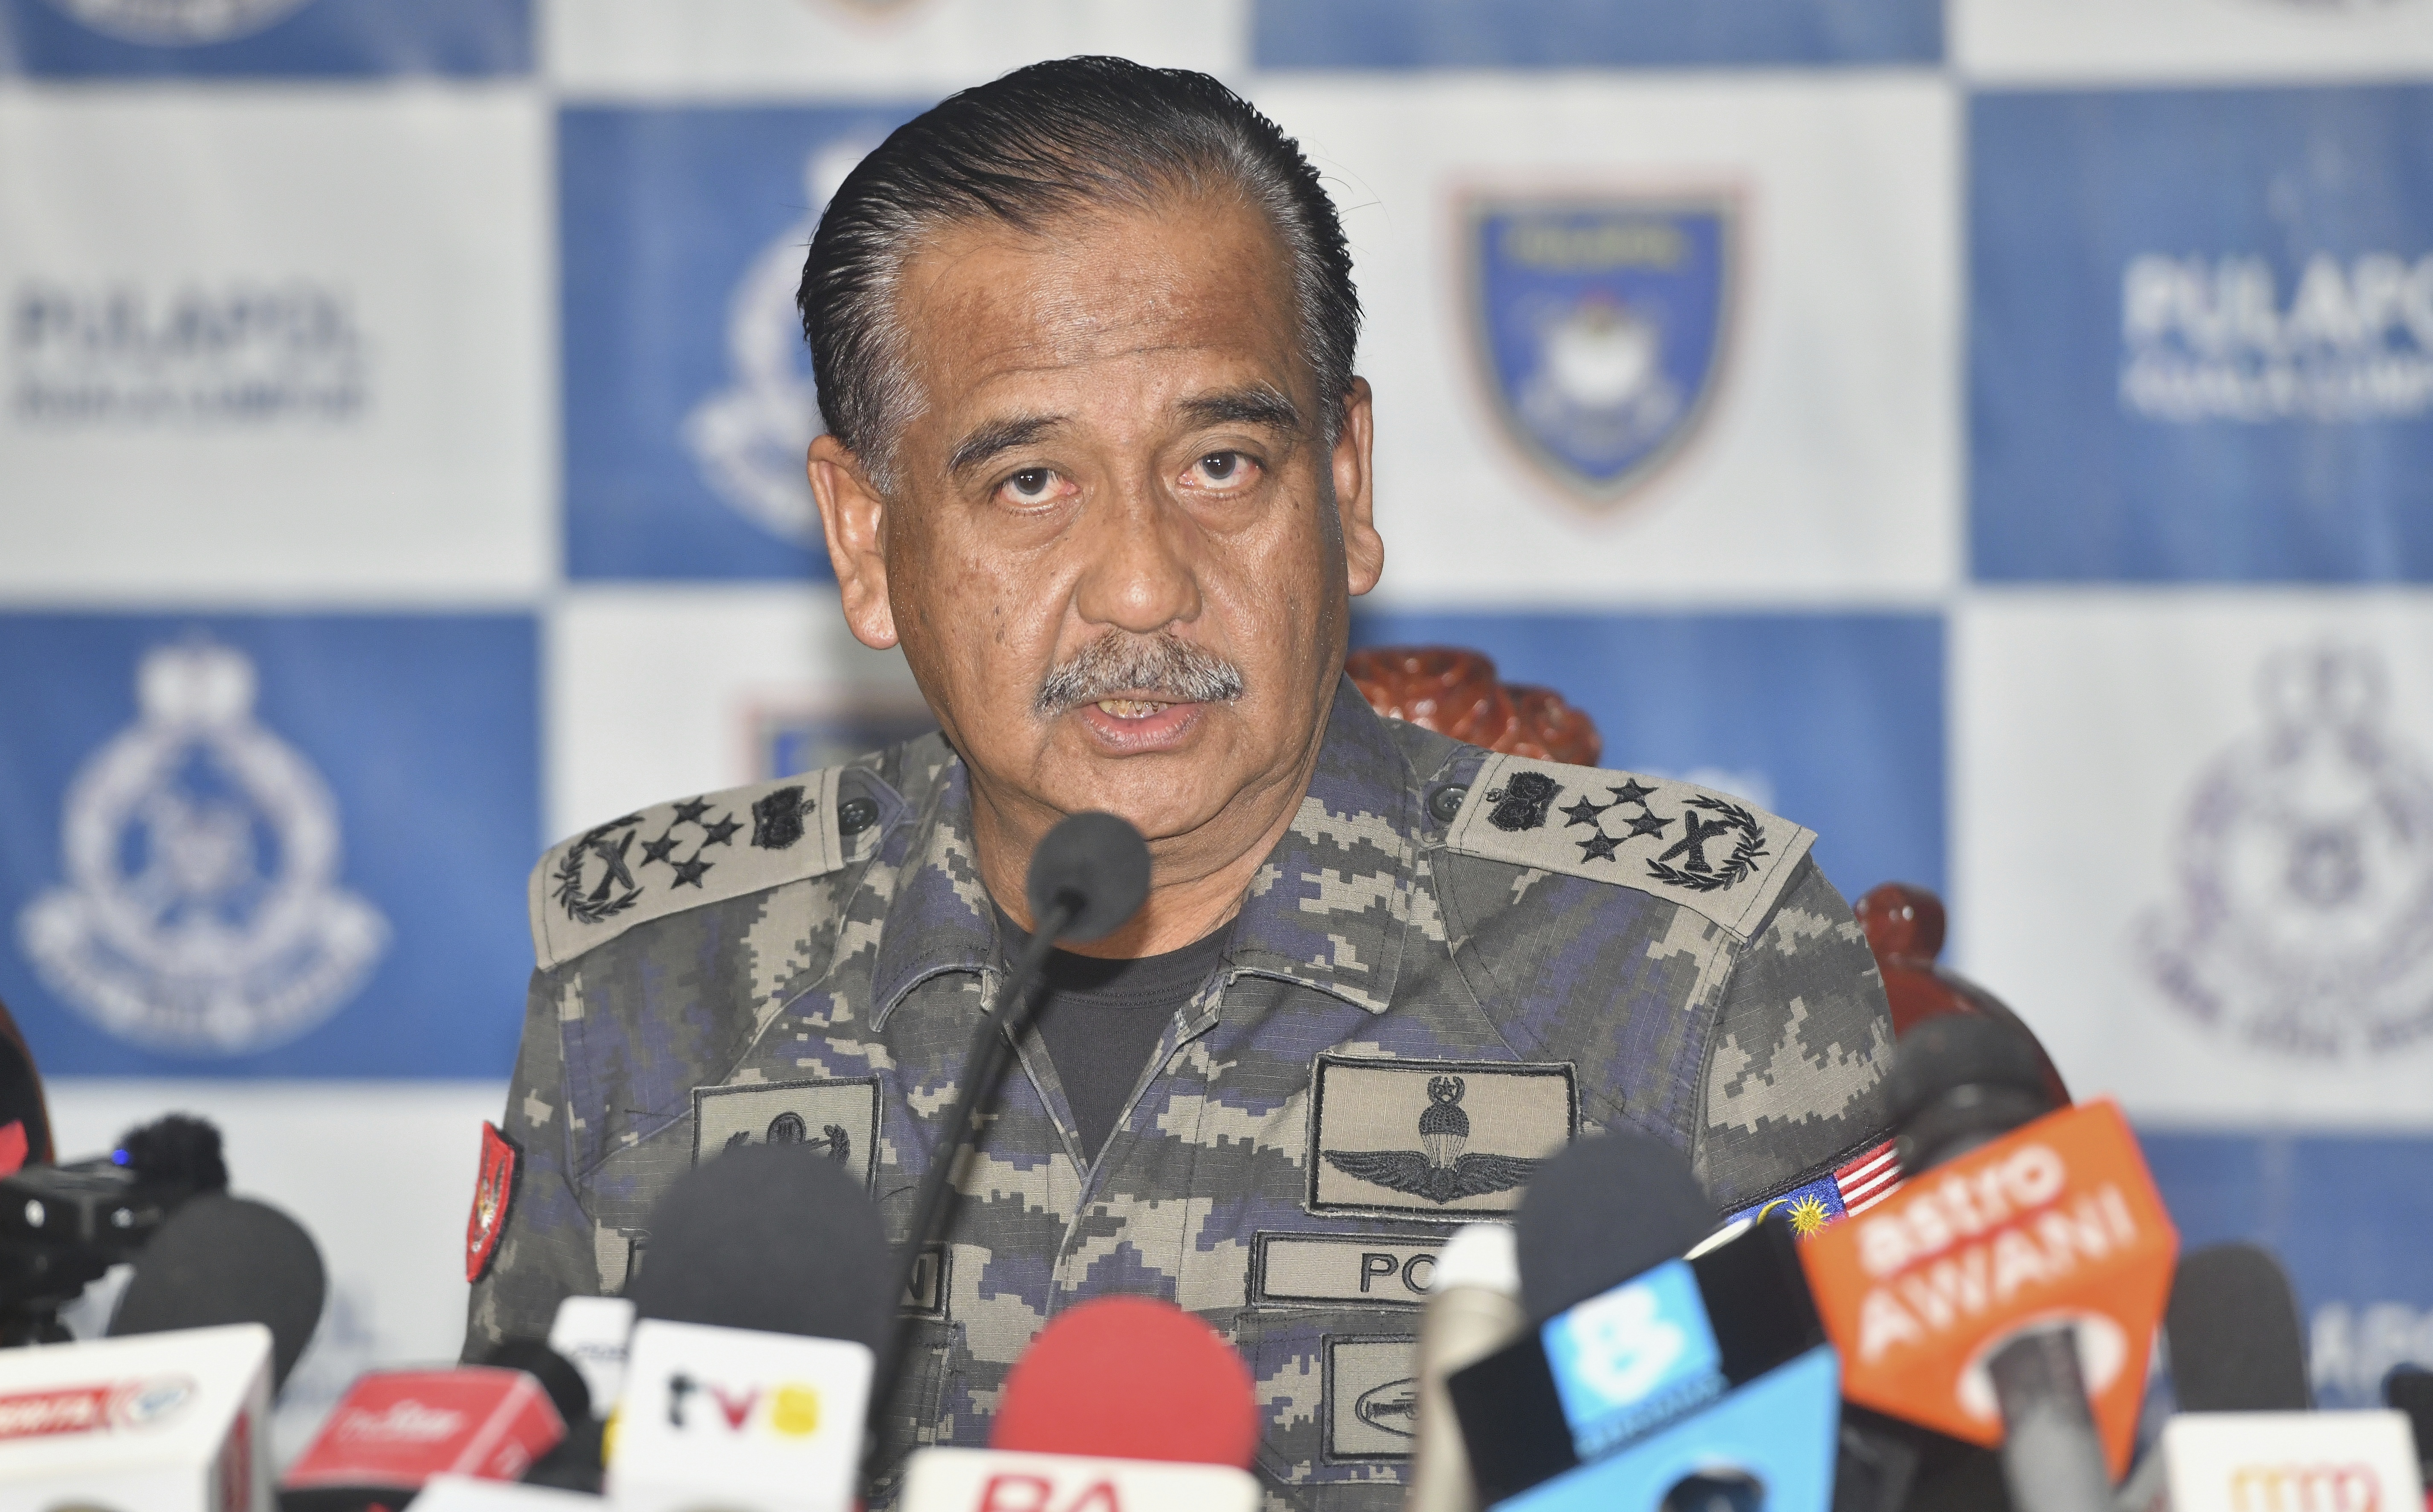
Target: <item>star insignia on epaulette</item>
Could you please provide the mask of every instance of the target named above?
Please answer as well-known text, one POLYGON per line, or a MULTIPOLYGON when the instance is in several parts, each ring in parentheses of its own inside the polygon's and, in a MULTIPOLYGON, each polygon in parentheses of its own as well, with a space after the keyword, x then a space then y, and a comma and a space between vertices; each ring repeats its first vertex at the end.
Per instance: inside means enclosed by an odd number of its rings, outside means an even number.
POLYGON ((1645 800, 1656 792, 1656 788, 1641 784, 1634 778, 1626 776, 1625 784, 1608 790, 1613 794, 1614 804, 1639 803, 1644 806, 1645 800))
POLYGON ((689 823, 699 824, 711 805, 708 800, 696 798, 673 806, 674 816, 672 823, 678 824, 689 823))
POLYGON ((1574 805, 1559 810, 1567 816, 1567 827, 1582 824, 1595 825, 1598 822, 1598 816, 1610 805, 1603 806, 1597 805, 1583 796, 1574 805))
POLYGON ((1591 839, 1576 842, 1583 849, 1583 861, 1597 859, 1613 859, 1620 844, 1625 837, 1608 836, 1600 829, 1591 839))
POLYGON ((696 858, 673 862, 675 876, 671 886, 681 886, 689 885, 699 889, 702 885, 702 879, 712 867, 712 863, 703 862, 696 858))
POLYGON ((671 857, 678 842, 673 837, 672 830, 655 840, 643 841, 641 859, 638 864, 644 865, 653 863, 672 864, 671 857))
POLYGON ((704 844, 731 844, 732 837, 744 826, 730 814, 721 817, 718 821, 704 825, 705 835, 704 844))
POLYGON ((1530 1181, 1540 1162, 1535 1159, 1464 1150, 1471 1130, 1469 1115, 1459 1105, 1466 1089, 1462 1077, 1432 1077, 1427 1087, 1431 1104, 1420 1113, 1418 1130, 1421 1150, 1321 1151, 1323 1160, 1346 1175, 1440 1205, 1510 1190, 1530 1181))

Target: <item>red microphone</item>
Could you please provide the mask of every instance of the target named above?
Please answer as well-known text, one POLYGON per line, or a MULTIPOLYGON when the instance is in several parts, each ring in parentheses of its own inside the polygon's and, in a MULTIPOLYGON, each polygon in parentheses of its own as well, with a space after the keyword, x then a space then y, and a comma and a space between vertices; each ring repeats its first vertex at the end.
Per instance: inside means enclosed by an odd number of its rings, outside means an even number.
POLYGON ((402 1505, 434 1475, 451 1474, 514 1481, 566 1436, 566 1423, 538 1380, 521 1370, 467 1366, 448 1370, 397 1370, 369 1373, 354 1382, 319 1434, 282 1479, 282 1506, 335 1512, 339 1509, 402 1505))
POLYGON ((1114 1512, 1151 1507, 1180 1512, 1257 1512, 1263 1499, 1258 1481, 1247 1471, 1259 1443, 1261 1421, 1250 1371, 1229 1343, 1203 1322, 1168 1302, 1135 1297, 1109 1297, 1082 1303, 1051 1321, 1012 1368, 987 1450, 929 1448, 912 1455, 905 1487, 904 1512, 1114 1512))

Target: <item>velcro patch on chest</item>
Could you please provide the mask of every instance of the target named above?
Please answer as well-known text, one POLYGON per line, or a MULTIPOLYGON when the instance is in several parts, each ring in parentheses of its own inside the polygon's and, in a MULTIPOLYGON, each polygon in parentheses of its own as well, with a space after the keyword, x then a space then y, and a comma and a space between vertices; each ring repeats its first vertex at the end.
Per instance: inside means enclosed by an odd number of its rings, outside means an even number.
POLYGON ((869 1190, 874 1179, 880 1098, 876 1078, 701 1087, 694 1089, 694 1164, 744 1144, 801 1144, 828 1156, 869 1190))
POLYGON ((1308 1209, 1313 1213, 1363 1213, 1450 1217, 1505 1215, 1515 1209, 1540 1161, 1577 1136, 1578 1104, 1574 1070, 1568 1062, 1460 1062, 1319 1055, 1312 1071, 1308 1209))
POLYGON ((1419 1389, 1416 1336, 1329 1335, 1324 1342, 1324 1458, 1335 1463, 1401 1460, 1412 1454, 1416 1442, 1419 1389))
POLYGON ((1666 779, 1496 754, 1485 761, 1448 834, 1447 844, 1455 852, 1628 887, 1679 903, 1744 941, 1752 937, 1814 838, 1813 832, 1722 793, 1666 779))
POLYGON ((842 868, 847 845, 839 813, 842 768, 831 769, 649 807, 614 820, 560 843, 545 855, 529 878, 528 902, 536 958, 544 971, 583 954, 643 922, 842 868))
POLYGON ((1253 1302, 1312 1303, 1365 1302, 1399 1306, 1423 1304, 1444 1239, 1401 1237, 1378 1234, 1261 1232, 1255 1236, 1251 1283, 1253 1302))

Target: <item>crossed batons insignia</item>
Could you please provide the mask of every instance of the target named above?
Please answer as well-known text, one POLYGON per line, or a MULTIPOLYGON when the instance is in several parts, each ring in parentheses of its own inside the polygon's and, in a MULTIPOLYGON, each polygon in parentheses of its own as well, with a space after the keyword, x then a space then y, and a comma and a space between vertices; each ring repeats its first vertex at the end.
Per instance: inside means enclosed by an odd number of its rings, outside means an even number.
MULTIPOLYGON (((1742 879, 1765 853, 1761 830, 1746 808, 1716 797, 1691 798, 1677 818, 1684 833, 1648 863, 1650 875, 1659 880, 1707 892, 1727 888, 1742 879), (1720 867, 1707 859, 1707 844, 1738 834, 1742 841, 1720 867), (1679 868, 1669 864, 1677 857, 1687 858, 1679 868)), ((1625 784, 1608 789, 1613 799, 1600 806, 1584 795, 1561 811, 1567 818, 1566 828, 1583 824, 1592 828, 1591 838, 1574 842, 1583 849, 1583 861, 1616 860, 1620 846, 1642 836, 1661 838, 1676 819, 1655 815, 1647 801, 1658 790, 1626 777, 1625 784), (1632 807, 1638 811, 1616 816, 1627 827, 1620 835, 1608 834, 1602 817, 1606 812, 1632 807)))

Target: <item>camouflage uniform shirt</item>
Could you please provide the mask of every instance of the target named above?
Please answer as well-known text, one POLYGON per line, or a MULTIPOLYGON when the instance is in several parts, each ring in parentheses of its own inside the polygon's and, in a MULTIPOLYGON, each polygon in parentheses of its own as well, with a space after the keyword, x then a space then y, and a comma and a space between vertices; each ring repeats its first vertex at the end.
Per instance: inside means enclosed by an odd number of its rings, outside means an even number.
MULTIPOLYGON (((1008 1368, 1046 1319, 1093 1295, 1133 1292, 1174 1300, 1232 1337, 1254 1374, 1266 1425, 1258 1467, 1275 1506, 1393 1508, 1413 1424, 1412 1344, 1433 1256, 1458 1223, 1509 1215, 1534 1161, 1583 1132, 1627 1123, 1688 1151, 1721 1213, 1791 1190, 1883 1138, 1879 1089, 1892 1037, 1880 981, 1849 909, 1808 856, 1811 833, 1719 794, 1659 779, 1494 755, 1373 714, 1345 682, 1299 814, 1248 890, 1221 965, 1173 1019, 1105 1149, 1086 1160, 1052 1062, 1029 1035, 962 1184, 950 1242, 927 1255, 911 1297, 920 1340, 887 1419, 893 1441, 981 1445, 1008 1368)), ((531 887, 538 962, 503 1130, 520 1152, 502 1233, 471 1297, 468 1351, 508 1334, 543 1334, 561 1297, 618 1290, 644 1249, 653 1201, 695 1162, 742 1139, 810 1142, 866 1181, 900 1241, 976 1025, 1008 964, 974 858, 965 769, 934 734, 836 769, 653 808, 587 832, 545 856, 531 887)))

